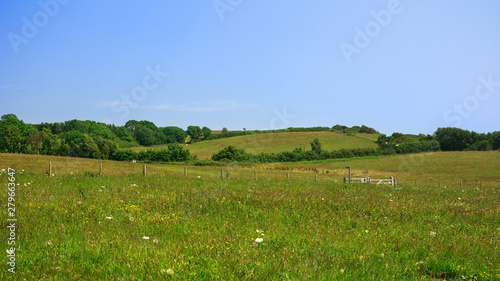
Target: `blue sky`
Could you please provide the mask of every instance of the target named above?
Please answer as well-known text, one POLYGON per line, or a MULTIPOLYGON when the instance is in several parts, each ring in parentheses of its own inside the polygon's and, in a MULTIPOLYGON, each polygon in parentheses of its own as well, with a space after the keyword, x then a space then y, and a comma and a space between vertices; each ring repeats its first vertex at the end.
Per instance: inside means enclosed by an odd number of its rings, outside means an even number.
POLYGON ((307 2, 296 0, 255 1, 239 0, 179 1, 96 1, 42 0, 38 1, 3 1, 0 5, 0 115, 13 113, 27 123, 58 122, 74 119, 89 120, 122 125, 130 119, 151 121, 160 126, 206 126, 214 130, 226 127, 231 130, 316 126, 367 125, 387 134, 395 132, 432 134, 438 127, 454 126, 479 132, 498 131, 500 116, 500 1, 430 1, 402 0, 376 1, 320 0, 307 2))

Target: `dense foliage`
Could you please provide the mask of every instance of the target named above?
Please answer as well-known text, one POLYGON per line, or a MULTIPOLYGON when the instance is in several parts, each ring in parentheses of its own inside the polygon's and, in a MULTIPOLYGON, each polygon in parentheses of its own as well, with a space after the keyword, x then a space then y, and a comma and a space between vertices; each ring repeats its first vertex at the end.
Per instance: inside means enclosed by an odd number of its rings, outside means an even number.
POLYGON ((231 146, 226 147, 213 155, 211 159, 215 161, 242 162, 246 161, 259 163, 280 162, 290 162, 320 160, 346 158, 400 154, 440 151, 440 146, 438 142, 434 140, 422 140, 418 142, 408 142, 400 144, 396 144, 393 137, 387 137, 382 134, 379 138, 379 148, 367 148, 345 149, 330 151, 323 150, 321 144, 318 139, 314 139, 310 144, 311 150, 306 151, 301 148, 297 148, 292 151, 287 151, 276 153, 263 153, 256 155, 248 153, 241 149, 231 146))
POLYGON ((0 152, 53 155, 101 159, 122 160, 159 161, 163 162, 180 161, 185 161, 190 159, 189 151, 185 150, 180 145, 170 145, 174 143, 184 142, 187 134, 183 129, 176 127, 169 127, 159 128, 153 123, 149 121, 142 121, 130 120, 123 126, 109 125, 92 121, 71 120, 66 122, 44 123, 33 125, 25 123, 12 114, 6 114, 0 120, 0 152), (142 145, 147 146, 156 144, 170 144, 166 150, 143 152, 138 153, 128 150, 120 150, 119 148, 142 145))

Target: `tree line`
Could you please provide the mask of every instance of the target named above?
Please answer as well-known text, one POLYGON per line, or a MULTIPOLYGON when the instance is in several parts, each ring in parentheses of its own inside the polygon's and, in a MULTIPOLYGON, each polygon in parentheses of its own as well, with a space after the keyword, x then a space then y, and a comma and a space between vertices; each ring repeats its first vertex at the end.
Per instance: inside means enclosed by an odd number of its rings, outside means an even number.
MULTIPOLYGON (((285 132, 324 131, 340 132, 349 134, 362 133, 378 133, 375 129, 365 126, 354 126, 350 128, 342 125, 336 125, 331 128, 327 127, 293 128, 265 131, 229 131, 225 128, 219 133, 215 134, 208 127, 188 126, 187 130, 173 126, 157 127, 153 122, 130 120, 123 127, 91 121, 71 120, 63 122, 32 124, 27 124, 12 114, 5 114, 0 119, 0 152, 52 155, 117 160, 134 160, 156 162, 186 161, 193 158, 188 151, 179 143, 201 141, 259 133, 285 132), (166 144, 168 148, 161 150, 150 150, 139 152, 123 149, 138 146, 148 146, 166 144)), ((213 161, 288 162, 396 154, 414 153, 440 150, 447 151, 478 150, 483 151, 500 149, 500 132, 482 133, 447 127, 449 128, 438 128, 433 135, 406 135, 394 132, 391 136, 379 135, 377 142, 379 148, 351 149, 343 149, 335 151, 325 151, 317 139, 311 142, 311 150, 306 151, 301 148, 290 151, 252 155, 234 147, 227 147, 212 156, 213 161)))

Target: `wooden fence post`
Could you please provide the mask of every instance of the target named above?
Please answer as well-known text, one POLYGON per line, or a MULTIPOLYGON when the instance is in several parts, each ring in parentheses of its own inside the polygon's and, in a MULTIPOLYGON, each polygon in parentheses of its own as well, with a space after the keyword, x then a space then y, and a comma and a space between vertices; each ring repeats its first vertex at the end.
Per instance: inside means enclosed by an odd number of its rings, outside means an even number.
POLYGON ((349 167, 345 167, 349 169, 349 183, 350 185, 352 181, 351 172, 351 166, 347 166, 349 167))
POLYGON ((146 165, 143 165, 143 175, 146 176, 146 165))
POLYGON ((257 180, 257 174, 255 169, 254 172, 254 179, 257 180))
POLYGON ((439 180, 438 183, 438 187, 441 187, 441 184, 439 180))
POLYGON ((317 183, 317 174, 315 174, 315 180, 317 183))
POLYGON ((102 163, 100 163, 100 175, 103 175, 103 170, 102 163))
POLYGON ((289 172, 286 173, 287 180, 289 180, 289 172))
POLYGON ((460 188, 464 187, 463 186, 462 181, 460 181, 460 188))
POLYGON ((184 167, 184 176, 187 176, 187 167, 184 167))
POLYGON ((223 180, 223 169, 221 169, 221 180, 223 180))
POLYGON ((52 168, 51 161, 49 161, 49 177, 53 176, 52 175, 52 168))

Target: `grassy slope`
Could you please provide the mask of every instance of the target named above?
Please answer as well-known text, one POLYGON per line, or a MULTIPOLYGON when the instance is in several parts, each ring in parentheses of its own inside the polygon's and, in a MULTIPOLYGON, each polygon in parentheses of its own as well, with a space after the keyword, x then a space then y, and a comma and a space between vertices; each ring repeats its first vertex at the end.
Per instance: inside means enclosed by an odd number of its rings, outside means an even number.
POLYGON ((387 178, 391 176, 395 177, 400 183, 409 183, 414 184, 416 180, 422 184, 428 184, 437 185, 440 180, 442 185, 451 184, 457 185, 461 181, 466 185, 479 185, 479 181, 493 185, 500 186, 500 175, 497 170, 500 164, 500 152, 495 151, 487 152, 470 151, 468 152, 440 152, 392 156, 369 159, 325 162, 321 163, 302 163, 289 165, 280 163, 277 167, 293 169, 311 170, 315 170, 321 173, 327 173, 344 177, 347 175, 347 166, 352 165, 352 177, 387 178))
MULTIPOLYGON (((257 181, 239 178, 248 169, 229 167, 235 177, 224 181, 209 176, 217 169, 209 167, 191 167, 187 178, 182 175, 182 166, 147 165, 154 176, 143 177, 139 175, 143 165, 119 162, 44 156, 0 154, 0 168, 13 167, 17 168, 16 215, 19 225, 16 240, 16 279, 70 280, 91 279, 163 280, 170 277, 181 280, 236 280, 240 279, 271 280, 291 279, 296 280, 458 280, 465 276, 467 280, 500 280, 498 248, 500 244, 499 190, 490 188, 462 190, 456 187, 440 188, 403 186, 387 187, 346 186, 325 181, 324 176, 317 183, 309 179, 295 178, 303 171, 293 171, 290 182, 282 179, 282 171, 264 170, 267 174, 257 181), (70 172, 97 171, 99 162, 104 162, 105 174, 137 174, 130 176, 91 177, 70 172), (56 176, 52 178, 37 174, 46 171, 48 159, 53 161, 56 176), (166 269, 172 269, 174 274, 169 276, 166 269), (255 238, 263 238, 262 243, 256 243, 255 238)), ((475 173, 476 165, 493 175, 497 174, 498 153, 491 152, 480 154, 458 153, 432 153, 413 167, 417 172, 433 161, 443 161, 433 166, 456 166, 465 178, 475 173)), ((397 156, 372 160, 362 160, 346 164, 392 172, 397 156)), ((0 273, 1 281, 13 276, 4 268, 0 273)), ((7 202, 7 190, 0 193, 0 202, 7 202)), ((0 234, 7 241, 8 229, 2 226, 0 234)), ((446 174, 447 168, 432 171, 433 175, 446 174)), ((7 189, 7 178, 5 174, 0 177, 0 181, 7 189)), ((335 163, 313 164, 332 168, 335 163)), ((6 208, 1 219, 6 223, 6 208)))
MULTIPOLYGON (((358 134, 355 136, 349 136, 345 134, 330 132, 284 132, 282 133, 274 133, 256 134, 199 142, 188 145, 188 149, 200 159, 205 159, 209 158, 224 147, 232 145, 254 154, 260 154, 261 152, 274 153, 285 151, 292 151, 293 149, 303 147, 301 149, 310 150, 310 142, 316 138, 320 140, 325 150, 334 150, 344 148, 374 148, 378 145, 374 142, 377 138, 379 134, 358 134)), ((149 149, 145 147, 140 147, 132 149, 137 151, 149 149)), ((152 149, 159 149, 167 146, 156 146, 152 149)))
MULTIPOLYGON (((485 186, 494 187, 500 186, 500 175, 497 170, 500 163, 500 152, 469 152, 442 152, 392 156, 370 159, 337 161, 317 163, 280 163, 262 164, 249 168, 231 166, 222 168, 233 177, 252 178, 254 169, 258 171, 259 177, 274 178, 284 178, 284 170, 290 171, 293 177, 312 178, 318 173, 320 180, 331 181, 335 180, 339 181, 348 175, 346 166, 352 165, 352 177, 388 178, 392 176, 396 178, 400 184, 414 184, 416 180, 421 184, 436 185, 439 180, 442 185, 458 185, 461 180, 465 186, 478 186, 481 180, 485 186)), ((99 173, 99 163, 103 162, 104 173, 116 175, 142 174, 142 165, 128 162, 109 161, 66 157, 8 154, 0 154, 0 164, 44 174, 48 169, 48 161, 52 161, 53 173, 57 174, 92 172, 99 173)), ((168 173, 183 174, 185 166, 153 164, 148 166, 148 173, 152 175, 157 174, 162 175, 168 173)), ((188 168, 190 176, 207 175, 215 178, 220 176, 220 167, 192 167, 188 168)))

